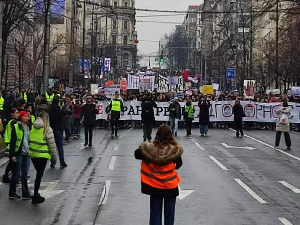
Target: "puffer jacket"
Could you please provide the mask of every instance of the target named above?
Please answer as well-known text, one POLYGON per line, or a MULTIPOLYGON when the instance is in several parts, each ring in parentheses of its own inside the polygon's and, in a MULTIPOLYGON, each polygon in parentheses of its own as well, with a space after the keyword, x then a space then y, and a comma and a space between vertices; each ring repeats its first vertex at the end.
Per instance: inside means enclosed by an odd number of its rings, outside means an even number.
MULTIPOLYGON (((45 138, 47 142, 49 150, 50 150, 51 158, 51 163, 55 165, 57 160, 56 149, 56 145, 52 128, 50 126, 49 129, 45 134, 45 138)), ((38 129, 43 128, 44 126, 44 120, 43 122, 42 118, 38 117, 34 123, 33 124, 34 127, 38 129)))
MULTIPOLYGON (((165 165, 172 162, 176 164, 176 171, 182 166, 182 159, 181 157, 183 153, 183 149, 181 145, 177 143, 176 145, 168 145, 163 148, 159 148, 151 142, 144 142, 135 152, 135 158, 140 160, 144 160, 146 162, 150 162, 159 165, 165 165)), ((152 187, 142 182, 141 185, 141 189, 142 193, 152 196, 156 197, 169 198, 177 197, 179 195, 179 191, 178 187, 171 189, 161 189, 152 187)))
POLYGON ((279 122, 281 117, 282 117, 283 114, 286 114, 288 118, 289 117, 291 113, 291 109, 288 107, 282 107, 278 110, 277 114, 278 112, 278 117, 276 123, 276 131, 285 132, 290 132, 290 123, 288 119, 288 122, 286 124, 282 124, 279 122))

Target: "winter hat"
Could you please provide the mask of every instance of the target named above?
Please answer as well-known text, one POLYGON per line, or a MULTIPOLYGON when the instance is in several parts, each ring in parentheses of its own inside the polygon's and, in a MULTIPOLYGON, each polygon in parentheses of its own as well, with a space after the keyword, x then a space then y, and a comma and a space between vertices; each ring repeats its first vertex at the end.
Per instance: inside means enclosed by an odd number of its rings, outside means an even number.
POLYGON ((27 111, 21 111, 19 114, 19 120, 22 120, 22 117, 25 115, 29 115, 30 117, 30 113, 27 111))

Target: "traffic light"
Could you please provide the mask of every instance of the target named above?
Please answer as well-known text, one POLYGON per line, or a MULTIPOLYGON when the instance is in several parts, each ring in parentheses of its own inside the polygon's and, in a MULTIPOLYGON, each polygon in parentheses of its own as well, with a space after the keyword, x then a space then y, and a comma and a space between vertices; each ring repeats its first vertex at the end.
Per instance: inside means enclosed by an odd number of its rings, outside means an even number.
POLYGON ((162 52, 160 56, 160 62, 163 63, 164 62, 163 49, 162 52))

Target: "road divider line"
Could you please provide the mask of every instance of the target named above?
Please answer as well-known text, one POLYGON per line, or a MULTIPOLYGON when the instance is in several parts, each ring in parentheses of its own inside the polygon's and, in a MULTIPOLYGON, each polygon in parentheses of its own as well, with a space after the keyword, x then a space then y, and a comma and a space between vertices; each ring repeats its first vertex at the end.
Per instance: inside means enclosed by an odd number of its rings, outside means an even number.
POLYGON ((285 218, 283 217, 279 217, 278 219, 280 220, 282 224, 287 225, 294 225, 292 223, 285 218))
POLYGON ((119 147, 118 145, 115 145, 113 150, 116 151, 118 151, 119 147))
POLYGON ((117 156, 112 156, 109 164, 109 170, 114 170, 115 163, 117 158, 117 156))
POLYGON ((195 143, 195 144, 200 150, 205 151, 206 151, 206 149, 198 143, 195 143))
POLYGON ((239 179, 233 179, 247 192, 255 199, 260 203, 262 204, 266 204, 267 202, 259 196, 249 187, 243 182, 239 179))
POLYGON ((285 181, 278 181, 278 182, 295 193, 298 194, 300 194, 300 189, 297 188, 285 181))
POLYGON ((127 130, 129 132, 133 130, 135 128, 131 128, 127 130))
POLYGON ((111 184, 111 180, 106 180, 105 183, 105 185, 102 192, 99 202, 98 206, 106 204, 108 197, 109 191, 111 184))
MULTIPOLYGON (((255 141, 264 145, 273 149, 274 149, 279 152, 296 160, 300 161, 300 158, 284 151, 280 149, 276 148, 273 146, 269 144, 255 138, 248 135, 244 134, 244 136, 255 141)), ((235 130, 230 128, 229 129, 235 132, 235 130)))
POLYGON ((227 171, 229 170, 220 162, 213 156, 209 156, 209 158, 219 166, 222 170, 227 171))

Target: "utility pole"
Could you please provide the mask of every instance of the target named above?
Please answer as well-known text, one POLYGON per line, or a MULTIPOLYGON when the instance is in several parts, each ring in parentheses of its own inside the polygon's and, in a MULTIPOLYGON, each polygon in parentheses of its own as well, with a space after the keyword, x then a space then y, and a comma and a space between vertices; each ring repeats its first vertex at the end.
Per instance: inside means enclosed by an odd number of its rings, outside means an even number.
POLYGON ((276 72, 275 85, 276 89, 280 88, 279 87, 279 0, 276 0, 276 52, 275 71, 276 69, 275 74, 276 72))
POLYGON ((94 40, 94 6, 93 4, 92 13, 92 20, 91 35, 91 53, 90 51, 91 55, 91 74, 90 74, 91 76, 90 81, 92 81, 93 77, 92 78, 93 72, 93 56, 94 40))
POLYGON ((252 81, 253 77, 253 41, 254 43, 253 36, 253 12, 254 14, 253 9, 253 0, 251 0, 251 10, 250 10, 251 12, 250 17, 251 15, 250 20, 250 60, 249 58, 250 62, 250 69, 249 67, 250 78, 252 81))
POLYGON ((3 17, 4 1, 2 0, 0 0, 0 90, 2 90, 2 77, 4 73, 2 65, 3 57, 4 57, 3 54, 2 49, 3 51, 3 42, 2 38, 3 26, 3 17))
POLYGON ((84 72, 84 68, 85 52, 85 37, 86 29, 85 31, 86 21, 86 1, 84 0, 83 7, 83 33, 82 48, 82 72, 84 76, 85 70, 84 72))
POLYGON ((72 0, 72 4, 71 21, 71 35, 70 52, 70 61, 69 78, 69 87, 71 88, 73 87, 74 79, 74 59, 75 41, 75 24, 76 4, 75 0, 72 0))
POLYGON ((49 84, 50 66, 50 50, 49 52, 50 44, 50 28, 51 24, 50 9, 50 0, 47 0, 47 4, 45 12, 45 27, 44 46, 44 52, 43 69, 44 77, 43 75, 43 80, 42 93, 44 93, 47 91, 49 84))

